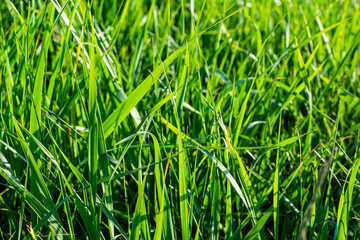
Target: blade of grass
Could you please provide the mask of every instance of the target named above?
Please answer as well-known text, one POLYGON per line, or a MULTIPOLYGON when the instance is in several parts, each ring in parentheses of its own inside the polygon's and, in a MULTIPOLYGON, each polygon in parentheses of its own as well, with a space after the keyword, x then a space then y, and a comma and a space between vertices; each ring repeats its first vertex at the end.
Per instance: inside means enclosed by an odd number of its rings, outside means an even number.
POLYGON ((196 42, 196 39, 202 35, 206 31, 220 22, 223 21, 233 15, 242 10, 241 8, 233 13, 217 21, 213 24, 208 27, 197 35, 193 39, 189 41, 187 45, 183 46, 177 50, 164 60, 161 65, 157 66, 153 72, 131 93, 103 123, 104 129, 105 138, 107 138, 114 130, 125 118, 150 89, 152 86, 162 74, 163 72, 187 47, 196 42))
MULTIPOLYGON (((277 152, 276 158, 275 173, 274 177, 273 194, 273 199, 274 219, 274 228, 275 238, 276 240, 279 239, 279 215, 280 211, 279 196, 279 171, 280 166, 279 159, 280 150, 278 147, 277 152)), ((280 114, 279 126, 278 133, 278 145, 280 142, 281 131, 282 119, 282 115, 280 114)))
MULTIPOLYGON (((95 53, 94 45, 96 40, 93 37, 92 42, 90 49, 90 67, 89 90, 89 130, 88 145, 89 173, 90 193, 91 191, 90 200, 91 204, 90 206, 92 218, 94 223, 96 223, 96 207, 97 181, 98 159, 98 122, 96 113, 97 109, 97 83, 96 76, 95 53)), ((93 26, 92 28, 92 34, 94 34, 93 26)), ((98 230, 101 226, 97 226, 98 230)))
POLYGON ((264 227, 264 226, 268 219, 271 215, 272 211, 272 208, 269 208, 259 220, 256 225, 252 228, 244 238, 244 240, 252 240, 258 238, 260 232, 264 227))
MULTIPOLYGON (((352 205, 353 199, 353 191, 355 184, 355 182, 359 167, 360 163, 360 158, 357 158, 356 163, 355 161, 353 165, 350 172, 349 171, 350 179, 348 185, 347 183, 347 188, 345 191, 345 184, 341 195, 341 196, 338 208, 338 213, 336 230, 335 239, 347 239, 348 237, 348 229, 350 214, 350 210, 352 205)), ((355 155, 355 160, 357 156, 358 155, 355 155)))

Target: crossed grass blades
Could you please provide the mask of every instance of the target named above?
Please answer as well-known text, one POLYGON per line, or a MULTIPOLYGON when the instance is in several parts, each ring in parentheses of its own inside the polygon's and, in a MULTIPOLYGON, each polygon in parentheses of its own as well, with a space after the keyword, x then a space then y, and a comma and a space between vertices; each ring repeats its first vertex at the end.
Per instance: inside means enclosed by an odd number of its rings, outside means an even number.
POLYGON ((1 0, 0 6, 0 235, 2 239, 332 239, 359 239, 359 186, 360 82, 359 78, 360 10, 357 1, 184 1, 115 1, 43 0, 20 1, 1 0))

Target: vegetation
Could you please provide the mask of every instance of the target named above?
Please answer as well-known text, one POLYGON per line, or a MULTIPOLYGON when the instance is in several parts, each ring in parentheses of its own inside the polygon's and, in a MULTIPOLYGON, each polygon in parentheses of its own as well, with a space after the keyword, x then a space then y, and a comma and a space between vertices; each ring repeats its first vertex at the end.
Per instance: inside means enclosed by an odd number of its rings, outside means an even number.
POLYGON ((43 0, 1 0, 0 6, 0 235, 2 239, 274 239, 359 239, 360 227, 359 165, 360 161, 360 10, 358 1, 259 1, 169 0, 165 1, 43 0))

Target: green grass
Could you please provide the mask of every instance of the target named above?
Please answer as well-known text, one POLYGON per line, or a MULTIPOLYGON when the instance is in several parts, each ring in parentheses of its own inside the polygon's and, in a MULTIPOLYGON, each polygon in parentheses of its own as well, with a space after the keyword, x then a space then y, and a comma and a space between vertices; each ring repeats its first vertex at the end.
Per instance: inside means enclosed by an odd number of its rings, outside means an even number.
POLYGON ((2 0, 0 8, 0 239, 261 239, 360 239, 360 193, 359 189, 360 141, 360 9, 358 1, 193 1, 150 1, 2 0))

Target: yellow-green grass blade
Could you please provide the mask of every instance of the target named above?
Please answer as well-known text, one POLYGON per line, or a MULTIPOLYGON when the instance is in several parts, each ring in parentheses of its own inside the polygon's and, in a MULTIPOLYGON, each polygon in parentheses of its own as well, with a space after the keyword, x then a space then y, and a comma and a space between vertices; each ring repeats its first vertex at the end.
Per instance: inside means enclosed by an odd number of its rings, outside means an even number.
POLYGON ((211 179, 211 195, 210 193, 211 201, 211 240, 215 240, 219 238, 219 233, 220 213, 221 208, 220 203, 220 198, 221 194, 220 189, 219 174, 217 170, 217 168, 213 168, 214 173, 212 178, 211 179))
POLYGON ((336 71, 333 75, 329 82, 321 93, 321 94, 314 105, 318 105, 319 104, 321 99, 325 96, 328 91, 329 91, 332 84, 336 79, 338 75, 339 71, 343 69, 342 67, 344 66, 348 59, 352 54, 355 50, 360 42, 360 33, 358 32, 355 37, 353 41, 350 46, 349 50, 347 51, 345 56, 342 59, 340 63, 337 67, 336 71))
MULTIPOLYGON (((84 45, 81 41, 81 37, 78 36, 77 32, 71 23, 63 9, 57 0, 51 0, 52 4, 54 5, 56 9, 61 15, 61 17, 67 26, 69 27, 72 34, 79 45, 79 49, 82 48, 84 57, 85 61, 85 65, 89 70, 90 68, 89 60, 90 61, 87 51, 84 46, 84 45)), ((118 78, 116 71, 115 71, 110 63, 109 59, 112 59, 106 54, 102 58, 108 70, 112 76, 114 78, 118 78)), ((127 97, 124 92, 122 88, 120 88, 114 84, 114 87, 118 88, 118 93, 120 100, 124 101, 127 97)), ((134 108, 131 112, 132 115, 137 124, 141 119, 137 110, 134 108)), ((79 5, 82 10, 82 11, 85 15, 87 11, 86 12, 87 7, 85 2, 79 1, 78 0, 79 5)), ((101 44, 97 45, 99 51, 102 56, 105 51, 105 47, 100 43, 101 44)), ((127 10, 127 8, 124 9, 124 14, 121 16, 126 16, 127 10)), ((99 37, 98 36, 98 34, 95 30, 93 36, 99 37)), ((121 24, 124 21, 120 21, 121 24)), ((74 11, 78 14, 76 10, 74 11)), ((128 4, 125 5, 128 6, 128 4)), ((78 60, 78 55, 77 58, 78 60)))
MULTIPOLYGON (((38 58, 34 84, 33 86, 32 101, 30 115, 30 132, 36 136, 36 138, 40 139, 40 134, 39 121, 41 121, 42 112, 41 110, 42 98, 44 82, 44 77, 46 69, 47 63, 47 56, 51 38, 51 32, 50 25, 52 20, 51 15, 53 17, 54 13, 54 9, 50 7, 50 18, 48 21, 43 39, 39 58, 38 58)), ((30 140, 30 148, 34 155, 37 160, 32 164, 36 164, 38 169, 40 168, 41 170, 42 163, 39 156, 37 154, 37 149, 35 144, 30 140)), ((30 177, 30 186, 34 191, 34 195, 39 198, 41 197, 37 191, 37 182, 36 177, 30 177)), ((38 173, 34 173, 34 168, 30 168, 30 174, 39 175, 40 171, 38 173)), ((36 221, 35 216, 32 216, 32 221, 34 222, 36 221)), ((45 7, 43 7, 43 11, 45 14, 45 7)), ((51 199, 50 194, 47 199, 51 199)))
MULTIPOLYGON (((244 189, 244 196, 247 202, 249 209, 251 209, 252 219, 255 224, 257 218, 254 210, 253 204, 257 202, 252 190, 251 181, 246 169, 245 165, 240 157, 238 153, 234 148, 231 143, 226 129, 222 120, 219 122, 224 132, 225 136, 225 140, 227 147, 230 151, 231 154, 237 159, 237 163, 234 165, 238 168, 240 168, 239 174, 241 183, 241 187, 242 185, 244 189)), ((246 105, 242 105, 242 108, 240 112, 245 111, 246 105)), ((236 123, 241 124, 236 126, 240 128, 240 125, 242 125, 242 120, 240 120, 236 123)), ((243 118, 244 113, 240 113, 239 117, 243 118)), ((248 91, 247 98, 249 94, 249 92, 248 91)), ((247 100, 244 101, 247 102, 247 100)))
POLYGON ((347 239, 348 237, 348 230, 350 214, 350 209, 352 205, 353 199, 353 192, 358 171, 360 163, 360 158, 356 156, 355 155, 356 160, 353 165, 349 174, 350 174, 349 182, 348 182, 346 190, 345 189, 345 185, 344 185, 339 204, 338 209, 338 213, 336 231, 335 239, 339 240, 342 239, 347 239))
MULTIPOLYGON (((232 230, 233 226, 232 221, 233 217, 231 216, 233 215, 232 208, 232 199, 233 201, 231 194, 231 183, 228 181, 227 180, 226 187, 226 198, 225 196, 226 210, 225 221, 226 225, 225 226, 225 238, 228 239, 232 236, 233 231, 232 230)), ((225 160, 228 159, 229 151, 225 151, 225 160)), ((227 164, 229 164, 229 160, 227 160, 227 164)))
POLYGON ((159 211, 156 216, 156 228, 154 238, 155 240, 159 240, 162 238, 163 230, 164 227, 164 237, 166 238, 168 237, 167 228, 167 223, 163 220, 167 220, 164 218, 169 214, 169 210, 164 210, 165 207, 168 208, 169 204, 167 200, 168 198, 167 194, 165 193, 166 187, 165 183, 166 177, 166 175, 168 168, 171 156, 171 150, 168 158, 167 161, 167 166, 165 172, 165 176, 162 172, 159 163, 161 162, 156 162, 155 169, 156 178, 157 196, 160 204, 159 211))
POLYGON ((47 63, 46 64, 48 50, 51 38, 50 23, 48 23, 43 40, 39 58, 37 63, 37 67, 34 84, 32 96, 32 101, 30 117, 30 132, 34 134, 38 139, 40 135, 39 130, 39 121, 41 121, 41 113, 42 95, 42 91, 44 83, 44 77, 46 69, 47 63))
POLYGON ((172 131, 176 134, 181 134, 182 139, 185 140, 191 144, 199 150, 215 163, 216 166, 220 169, 230 182, 233 187, 245 205, 247 209, 251 214, 252 218, 256 224, 256 217, 254 211, 254 210, 245 197, 243 193, 248 191, 244 189, 243 188, 243 192, 240 188, 240 187, 234 178, 221 162, 212 154, 208 151, 203 146, 183 133, 182 133, 174 126, 165 119, 161 118, 162 122, 172 131))
POLYGON ((268 219, 271 215, 272 211, 272 208, 269 208, 264 214, 258 221, 254 227, 250 230, 244 238, 244 240, 248 240, 259 239, 259 235, 260 231, 264 228, 264 226, 268 219))
MULTIPOLYGON (((90 65, 89 88, 89 125, 88 148, 88 156, 89 170, 90 196, 90 206, 92 218, 94 223, 96 222, 96 209, 95 211, 97 188, 97 181, 98 159, 98 123, 96 111, 97 111, 97 84, 96 75, 95 52, 94 45, 96 40, 93 37, 92 43, 90 47, 90 65)), ((92 35, 94 32, 92 28, 92 35)), ((99 228, 101 226, 96 226, 99 228)))
MULTIPOLYGON (((100 178, 102 179, 106 178, 110 176, 110 167, 109 162, 107 156, 107 150, 102 124, 101 122, 101 118, 100 114, 96 114, 98 115, 97 119, 100 119, 100 121, 98 121, 98 132, 99 138, 98 142, 99 146, 99 170, 100 178)), ((111 184, 107 185, 105 182, 100 185, 102 186, 104 203, 108 212, 112 217, 113 215, 113 192, 111 184)), ((114 222, 109 219, 108 221, 109 225, 110 235, 113 239, 114 235, 114 222)), ((97 181, 97 184, 99 184, 99 181, 97 181)), ((100 218, 101 214, 99 214, 100 218)))
MULTIPOLYGON (((273 113, 271 118, 274 124, 280 113, 284 108, 288 106, 293 99, 304 90, 306 85, 305 82, 303 82, 298 85, 298 84, 300 81, 300 76, 293 84, 289 89, 289 91, 285 100, 282 104, 282 106, 275 111, 273 113)), ((307 83, 311 83, 315 76, 320 72, 327 61, 326 59, 307 79, 307 83)))
MULTIPOLYGON (((66 50, 68 46, 68 42, 70 37, 71 27, 68 27, 67 31, 64 38, 63 39, 59 52, 57 60, 57 63, 53 73, 50 79, 48 88, 47 89, 47 94, 48 100, 51 106, 51 104, 56 84, 56 80, 59 76, 64 63, 66 52, 66 50)), ((64 5, 54 23, 52 28, 54 29, 56 23, 60 18, 67 5, 70 1, 68 0, 64 5)), ((75 15, 76 10, 78 6, 78 5, 77 1, 75 5, 72 9, 71 17, 69 26, 71 26, 75 15)))
MULTIPOLYGON (((163 70, 163 66, 158 66, 152 74, 145 79, 117 108, 103 123, 104 129, 104 134, 106 139, 125 118, 135 106, 143 97, 150 89, 152 85, 156 82, 158 77, 162 74, 163 70)), ((170 56, 163 62, 164 68, 168 67, 172 61, 176 59, 184 49, 183 47, 175 52, 170 56)))
POLYGON ((142 228, 143 223, 148 216, 146 211, 144 197, 144 190, 146 183, 149 168, 148 166, 143 179, 141 184, 140 182, 139 185, 138 196, 135 208, 135 212, 134 217, 132 221, 132 233, 130 237, 130 240, 138 240, 140 236, 140 227, 141 229, 141 238, 149 239, 150 237, 148 231, 143 231, 143 226, 142 228))
MULTIPOLYGON (((274 219, 274 226, 275 240, 279 239, 279 218, 280 209, 279 199, 280 201, 279 194, 279 185, 280 163, 279 157, 280 151, 279 147, 277 150, 276 160, 275 171, 273 189, 273 199, 274 219)), ((278 133, 278 144, 280 141, 281 132, 282 120, 282 115, 280 114, 279 126, 278 133)))
POLYGON ((213 24, 208 27, 191 40, 189 41, 187 45, 183 46, 177 50, 164 60, 161 65, 157 66, 153 72, 131 93, 103 123, 104 129, 105 138, 107 138, 115 129, 126 117, 130 112, 144 96, 148 92, 152 86, 162 74, 165 68, 166 69, 187 47, 188 44, 189 46, 197 41, 195 40, 202 35, 206 31, 215 25, 233 15, 243 9, 239 9, 239 10, 219 20, 213 24))
POLYGON ((180 210, 181 224, 182 234, 182 238, 187 239, 190 237, 189 232, 189 221, 188 202, 188 198, 187 187, 188 189, 187 169, 188 165, 186 160, 186 156, 185 152, 183 148, 183 141, 181 133, 181 126, 178 117, 176 117, 178 127, 177 140, 179 155, 179 178, 180 210))

